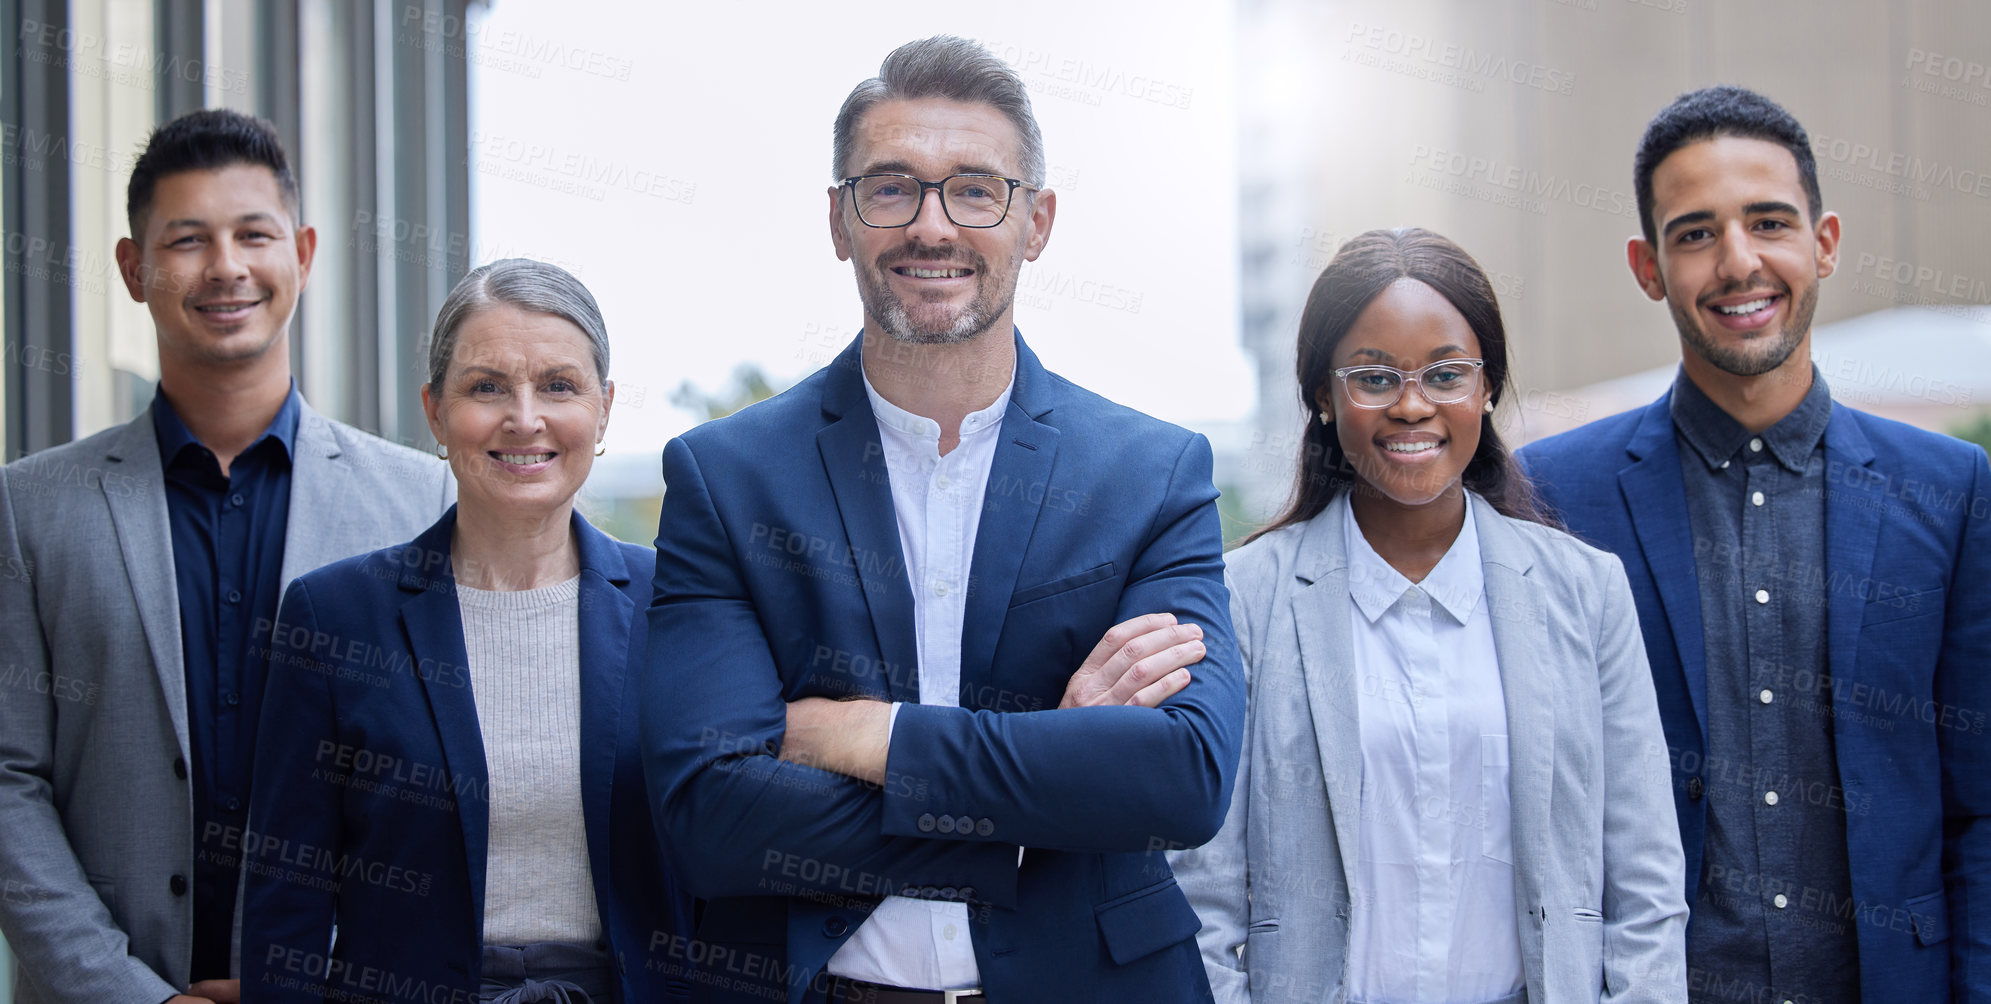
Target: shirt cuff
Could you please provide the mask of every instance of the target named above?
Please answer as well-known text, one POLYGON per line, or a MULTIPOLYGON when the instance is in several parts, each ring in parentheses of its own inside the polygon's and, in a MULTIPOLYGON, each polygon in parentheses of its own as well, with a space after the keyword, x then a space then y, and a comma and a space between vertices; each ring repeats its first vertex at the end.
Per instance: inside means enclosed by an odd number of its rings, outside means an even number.
POLYGON ((903 702, 893 702, 890 711, 890 716, 888 719, 888 735, 887 754, 889 757, 890 749, 891 736, 896 724, 896 720, 903 705, 903 702))

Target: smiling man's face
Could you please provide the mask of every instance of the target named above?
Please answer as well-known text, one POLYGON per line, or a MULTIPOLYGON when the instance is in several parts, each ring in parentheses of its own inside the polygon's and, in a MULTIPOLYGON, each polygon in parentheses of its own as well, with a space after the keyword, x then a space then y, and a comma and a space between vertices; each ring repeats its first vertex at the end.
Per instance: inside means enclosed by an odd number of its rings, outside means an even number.
POLYGON ((1638 239, 1632 243, 1631 266, 1641 286, 1652 299, 1667 301, 1686 351, 1683 362, 1692 371, 1710 370, 1736 377, 1754 377, 1788 365, 1809 369, 1809 355, 1798 350, 1807 345, 1820 281, 1835 269, 1840 222, 1834 213, 1809 220, 1807 199, 1794 156, 1778 144, 1751 138, 1722 136, 1685 145, 1664 158, 1653 172, 1655 245, 1638 239))
POLYGON ((204 366, 248 364, 263 357, 282 341, 307 278, 315 245, 315 232, 296 224, 272 172, 261 165, 237 164, 213 170, 185 171, 158 179, 141 233, 120 243, 118 257, 122 276, 133 299, 146 304, 153 319, 162 357, 204 366))
MULTIPOLYGON (((958 227, 947 219, 935 190, 926 190, 920 212, 910 226, 878 229, 860 222, 845 188, 830 189, 830 228, 838 259, 852 261, 869 329, 874 328, 905 344, 942 344, 968 341, 991 329, 1007 333, 1013 322, 1013 302, 1022 263, 1036 259, 1048 237, 1056 199, 1047 191, 1016 190, 1005 221, 993 228, 958 227)), ((904 173, 932 183, 962 172, 1018 177, 1020 140, 1012 122, 995 107, 936 98, 885 100, 868 110, 858 123, 846 174, 904 173)))

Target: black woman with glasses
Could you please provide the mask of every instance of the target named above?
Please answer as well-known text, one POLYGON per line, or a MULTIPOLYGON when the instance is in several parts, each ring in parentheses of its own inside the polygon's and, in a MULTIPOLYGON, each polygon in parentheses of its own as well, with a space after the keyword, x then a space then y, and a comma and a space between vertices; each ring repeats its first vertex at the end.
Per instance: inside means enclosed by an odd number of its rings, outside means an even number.
POLYGON ((1245 749, 1226 823, 1215 842, 1176 857, 1177 875, 1201 915, 1203 959, 1218 1001, 1347 1001, 1359 1004, 1472 1004, 1587 1001, 1685 1001, 1683 859, 1674 824, 1664 740, 1628 585, 1618 560, 1550 526, 1496 431, 1493 412, 1509 384, 1505 334, 1492 287, 1473 258, 1429 230, 1369 231, 1343 246, 1315 283, 1301 319, 1296 366, 1307 420, 1294 494, 1282 515, 1229 557, 1232 616, 1249 683, 1245 749))

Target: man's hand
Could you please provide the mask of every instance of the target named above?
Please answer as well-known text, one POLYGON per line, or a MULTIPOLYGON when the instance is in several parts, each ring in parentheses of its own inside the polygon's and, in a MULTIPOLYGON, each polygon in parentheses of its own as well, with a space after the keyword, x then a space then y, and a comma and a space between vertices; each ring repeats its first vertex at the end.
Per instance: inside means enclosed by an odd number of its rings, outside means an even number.
POLYGON ((210 1001, 214 1004, 240 1004, 240 980, 205 980, 194 983, 188 990, 188 996, 179 1000, 210 1001))
POLYGON ((1069 681, 1059 708, 1122 705, 1155 707, 1187 686, 1191 678, 1187 667, 1200 661, 1205 653, 1200 625, 1177 623, 1173 614, 1159 613, 1135 617, 1110 628, 1069 681))
POLYGON ((890 739, 891 704, 875 700, 836 700, 811 696, 787 703, 786 726, 779 758, 878 784, 884 783, 890 739))

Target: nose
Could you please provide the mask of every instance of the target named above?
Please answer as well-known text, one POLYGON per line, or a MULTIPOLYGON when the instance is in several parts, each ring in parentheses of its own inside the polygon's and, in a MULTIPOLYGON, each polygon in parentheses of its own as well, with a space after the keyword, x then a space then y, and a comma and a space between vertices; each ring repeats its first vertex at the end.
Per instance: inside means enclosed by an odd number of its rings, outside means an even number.
POLYGON ((1386 414, 1395 419, 1408 423, 1414 423, 1435 414, 1438 408, 1424 395, 1421 381, 1414 378, 1408 378, 1397 400, 1386 409, 1386 414))
POLYGON ((221 235, 210 243, 211 250, 205 269, 205 277, 209 282, 228 284, 247 276, 246 260, 238 243, 230 235, 221 235))
POLYGON ((1746 280, 1760 270, 1761 260, 1754 247, 1744 223, 1738 220, 1728 224, 1719 245, 1717 264, 1717 276, 1725 281, 1738 283, 1746 280))
POLYGON ((958 235, 958 230, 947 216, 939 187, 922 190, 920 208, 912 222, 906 228, 909 238, 919 243, 933 244, 953 241, 958 235))
POLYGON ((543 426, 543 415, 537 407, 536 393, 528 386, 511 395, 510 406, 506 411, 504 431, 511 434, 532 435, 540 431, 543 426))

